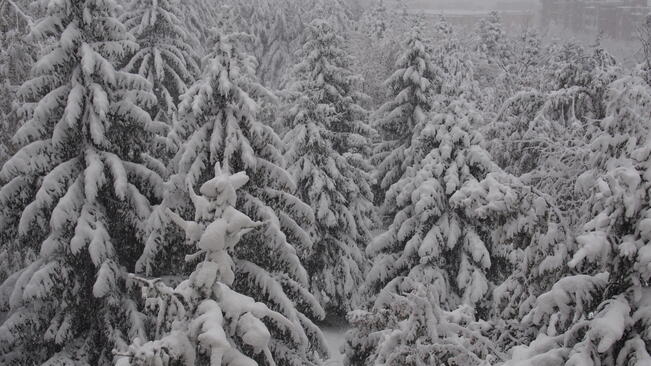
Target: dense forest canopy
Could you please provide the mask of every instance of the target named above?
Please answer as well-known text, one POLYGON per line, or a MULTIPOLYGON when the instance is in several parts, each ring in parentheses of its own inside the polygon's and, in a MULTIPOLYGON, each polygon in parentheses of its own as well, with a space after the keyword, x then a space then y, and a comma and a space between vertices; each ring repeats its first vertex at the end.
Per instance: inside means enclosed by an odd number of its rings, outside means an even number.
POLYGON ((609 53, 613 41, 597 35, 589 42, 547 36, 572 32, 553 23, 546 28, 506 26, 500 12, 485 12, 471 29, 443 16, 410 11, 405 2, 346 0, 0 0, 0 365, 100 366, 407 365, 558 365, 649 366, 651 360, 651 13, 637 25, 634 59, 609 53), (346 330, 334 335, 342 345, 338 350, 326 332, 333 323, 346 330))

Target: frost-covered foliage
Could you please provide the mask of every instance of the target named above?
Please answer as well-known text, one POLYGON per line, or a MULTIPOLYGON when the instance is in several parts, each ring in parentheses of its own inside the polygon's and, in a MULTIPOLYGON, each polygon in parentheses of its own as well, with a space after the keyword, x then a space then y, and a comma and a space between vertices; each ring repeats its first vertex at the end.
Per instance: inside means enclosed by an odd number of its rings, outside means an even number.
MULTIPOLYGON (((212 52, 206 57, 202 76, 185 94, 179 108, 180 118, 176 133, 185 142, 174 160, 178 174, 192 187, 199 187, 211 177, 213 165, 219 163, 224 171, 244 171, 252 180, 241 190, 235 207, 255 221, 262 221, 266 224, 243 237, 233 254, 238 260, 234 265, 235 279, 232 288, 239 293, 255 298, 292 321, 299 338, 283 337, 272 343, 271 353, 278 364, 302 364, 314 361, 314 353, 324 351, 319 332, 310 319, 323 319, 324 311, 308 290, 309 277, 298 256, 308 253, 312 246, 312 241, 306 229, 314 222, 312 209, 292 194, 296 191, 295 183, 284 167, 284 161, 281 154, 281 141, 272 129, 257 120, 258 105, 256 98, 268 93, 255 82, 254 64, 249 56, 242 52, 238 42, 238 35, 226 35, 215 33, 213 40, 212 52)), ((158 248, 146 248, 147 253, 156 253, 158 248)), ((208 203, 202 203, 201 210, 208 210, 208 203)))
POLYGON ((360 19, 359 31, 367 35, 372 39, 380 39, 384 38, 389 30, 391 19, 391 15, 388 10, 383 1, 377 1, 371 6, 370 6, 360 19))
POLYGON ((437 292, 409 279, 400 285, 401 294, 387 293, 384 298, 378 301, 371 312, 358 310, 349 313, 348 319, 353 328, 347 334, 344 349, 344 364, 360 366, 383 365, 391 366, 414 365, 435 365, 442 364, 459 366, 464 365, 488 365, 497 359, 491 340, 482 335, 482 329, 486 327, 486 323, 475 320, 473 308, 464 306, 452 311, 445 311, 440 305, 437 292))
MULTIPOLYGON (((27 37, 32 22, 32 18, 23 5, 24 1, 9 2, 5 1, 0 4, 0 53, 0 165, 8 159, 11 152, 11 144, 10 139, 19 126, 16 114, 17 106, 14 102, 16 93, 20 85, 27 80, 29 71, 35 60, 36 47, 27 37)), ((0 272, 0 279, 4 278, 0 272)))
POLYGON ((229 21, 234 30, 245 32, 253 38, 246 46, 250 53, 257 59, 256 74, 264 85, 273 88, 279 88, 287 82, 287 73, 295 62, 295 52, 300 48, 299 37, 304 28, 303 15, 306 11, 304 3, 287 0, 257 0, 249 2, 230 0, 228 4, 229 21))
POLYGON ((183 0, 176 3, 179 7, 179 12, 187 30, 192 39, 198 40, 199 46, 195 52, 201 56, 205 55, 209 42, 213 28, 223 26, 224 16, 223 0, 183 0))
POLYGON ((327 21, 337 32, 342 33, 348 30, 354 20, 353 10, 351 6, 354 1, 346 0, 310 0, 309 8, 307 15, 309 20, 320 19, 327 21))
POLYGON ((284 123, 289 130, 284 139, 288 149, 286 156, 289 172, 294 178, 298 187, 298 197, 311 206, 315 214, 316 227, 312 234, 314 243, 308 266, 313 290, 325 308, 335 313, 344 314, 359 304, 358 289, 362 282, 366 268, 364 248, 370 237, 373 214, 370 167, 365 158, 369 148, 372 131, 366 123, 366 111, 358 104, 361 96, 356 90, 357 77, 348 70, 350 62, 341 47, 342 42, 328 22, 316 19, 307 29, 306 41, 302 53, 302 62, 296 66, 293 86, 290 93, 295 97, 289 100, 284 123))
POLYGON ((41 250, 38 260, 10 276, 0 287, 0 308, 8 315, 0 327, 0 363, 7 365, 48 364, 81 364, 106 365, 111 363, 112 346, 129 343, 131 338, 142 333, 144 325, 133 301, 128 298, 129 283, 124 270, 133 266, 133 258, 140 248, 141 234, 139 229, 150 214, 150 202, 157 199, 162 183, 160 177, 146 166, 141 156, 149 145, 151 121, 144 109, 156 102, 148 82, 142 77, 116 70, 120 59, 138 47, 116 18, 112 1, 49 1, 47 15, 35 23, 32 33, 35 39, 52 43, 32 69, 32 78, 23 84, 19 92, 26 121, 13 138, 22 148, 1 168, 0 177, 3 185, 0 191, 2 232, 16 237, 9 246, 41 250))
POLYGON ((510 49, 509 49, 507 37, 501 23, 500 13, 493 11, 486 17, 480 20, 477 31, 477 47, 479 52, 486 58, 489 63, 495 63, 502 67, 510 62, 509 59, 513 56, 510 49))
POLYGON ((572 44, 567 44, 558 49, 552 50, 552 60, 542 67, 546 79, 536 89, 527 88, 508 98, 487 130, 487 137, 491 140, 488 146, 499 165, 556 198, 562 208, 571 211, 572 221, 576 219, 574 211, 578 209, 581 201, 573 189, 576 177, 584 171, 590 152, 587 146, 593 137, 597 126, 594 121, 603 119, 606 104, 605 93, 609 85, 622 73, 612 58, 600 48, 596 47, 591 55, 586 55, 584 49, 572 44))
MULTIPOLYGON (((295 79, 290 91, 291 96, 309 99, 311 103, 323 109, 325 124, 332 133, 331 137, 333 146, 337 152, 346 156, 355 165, 360 166, 364 165, 363 158, 371 155, 370 138, 374 137, 375 132, 369 125, 367 119, 368 112, 361 105, 369 98, 358 90, 362 80, 360 76, 353 73, 350 69, 353 60, 347 55, 342 40, 328 22, 321 20, 314 20, 307 29, 304 46, 300 55, 303 60, 294 68, 295 79)), ((366 171, 371 168, 365 167, 366 171)))
POLYGON ((253 41, 247 45, 247 50, 257 59, 256 74, 264 86, 276 89, 284 87, 288 81, 291 67, 298 62, 296 54, 302 47, 304 30, 314 19, 326 19, 337 30, 341 32, 348 29, 352 19, 356 17, 356 6, 355 1, 332 0, 311 0, 305 1, 283 0, 254 0, 245 2, 237 0, 224 0, 229 20, 234 30, 246 33, 253 37, 253 41))
POLYGON ((533 308, 524 319, 524 324, 538 328, 541 332, 537 339, 529 345, 515 348, 510 365, 527 365, 533 362, 578 365, 590 364, 623 365, 643 365, 651 361, 649 350, 651 317, 649 313, 651 298, 648 285, 651 275, 651 247, 649 233, 649 165, 651 153, 648 137, 648 117, 651 113, 651 89, 642 79, 624 78, 612 84, 608 90, 606 117, 601 123, 601 130, 591 144, 591 169, 579 177, 576 188, 588 195, 584 208, 588 217, 576 238, 578 249, 568 263, 575 273, 557 281, 550 291, 538 297, 533 308))
MULTIPOLYGON (((499 353, 491 349, 491 343, 478 333, 481 329, 469 324, 465 331, 470 333, 463 341, 454 338, 457 331, 441 332, 434 337, 421 329, 426 326, 433 332, 448 327, 445 323, 412 320, 422 310, 422 302, 435 300, 431 308, 432 313, 462 312, 466 318, 456 320, 465 323, 476 316, 486 320, 491 307, 488 300, 492 288, 508 279, 509 283, 496 291, 495 311, 501 314, 517 313, 520 300, 526 300, 542 291, 536 287, 530 287, 528 281, 534 281, 562 267, 568 248, 557 248, 564 235, 558 218, 546 201, 514 177, 502 172, 481 147, 482 137, 473 127, 481 117, 471 104, 461 99, 432 114, 415 130, 420 132, 414 137, 413 165, 407 168, 402 178, 388 190, 384 204, 384 212, 393 212, 392 222, 386 231, 377 236, 366 249, 374 264, 367 276, 367 289, 376 299, 369 319, 390 317, 381 325, 394 331, 381 336, 372 331, 365 338, 364 322, 348 335, 349 359, 362 357, 369 361, 381 356, 391 347, 404 348, 403 355, 392 359, 389 364, 430 364, 456 357, 454 364, 481 364, 486 352, 499 353), (407 297, 407 313, 399 313, 391 299, 402 299, 407 297), (455 345, 451 349, 431 351, 451 342, 455 345), (422 287, 425 295, 414 295, 422 287), (396 336, 402 332, 408 333, 409 337, 396 336), (555 256, 545 262, 545 256, 555 256), (431 342, 433 349, 425 346, 431 342)), ((545 281, 540 281, 540 285, 544 291, 545 281)), ((438 320, 444 316, 431 315, 438 320)), ((452 322, 451 329, 459 327, 452 322)))
POLYGON ((434 25, 433 39, 432 60, 437 70, 438 78, 436 88, 438 95, 438 102, 448 102, 461 98, 479 105, 481 101, 479 86, 475 79, 475 67, 471 58, 471 54, 467 49, 466 45, 457 32, 455 32, 446 18, 441 15, 434 25))
MULTIPOLYGON (((27 11, 24 1, 6 2, 0 3, 0 58, 0 166, 9 159, 15 148, 11 138, 20 125, 20 119, 17 113, 20 105, 16 99, 16 95, 22 83, 28 79, 29 72, 35 60, 36 48, 33 41, 27 38, 32 21, 32 17, 27 11)), ((0 282, 4 281, 8 276, 33 260, 36 254, 32 248, 18 248, 7 245, 14 239, 15 231, 10 230, 0 233, 0 282)), ((11 210, 8 206, 5 210, 11 210)))
POLYGON ((199 44, 186 30, 178 0, 133 0, 126 5, 127 11, 120 17, 125 25, 136 38, 140 48, 131 57, 125 68, 126 71, 136 73, 146 78, 151 84, 159 103, 149 112, 156 121, 171 124, 171 116, 175 111, 181 96, 199 73, 198 56, 195 50, 199 44))
MULTIPOLYGON (((376 146, 374 160, 377 167, 376 179, 376 204, 380 205, 387 190, 402 177, 407 168, 414 165, 420 158, 414 145, 426 121, 428 113, 434 109, 443 108, 449 103, 459 99, 475 102, 478 98, 479 91, 476 83, 473 79, 474 70, 468 54, 445 18, 441 17, 436 24, 435 39, 424 42, 418 32, 413 33, 406 43, 406 47, 396 63, 397 69, 385 83, 393 97, 376 111, 376 127, 381 136, 381 142, 376 146)), ((481 120, 473 120, 474 126, 480 126, 481 120)), ((385 217, 390 216, 393 212, 382 211, 385 217)))
POLYGON ((638 38, 642 45, 642 62, 638 65, 637 70, 640 76, 645 80, 646 80, 647 84, 651 85, 651 13, 646 16, 645 21, 643 25, 639 27, 638 32, 638 38))
MULTIPOLYGON (((236 266, 252 267, 256 265, 238 258, 236 247, 244 234, 267 223, 255 222, 234 207, 236 203, 236 190, 248 183, 248 177, 243 172, 231 175, 216 164, 214 177, 203 184, 198 195, 193 192, 193 186, 188 186, 195 208, 195 219, 188 222, 171 210, 166 213, 185 231, 187 240, 196 252, 187 257, 188 261, 198 262, 193 272, 173 288, 162 279, 139 279, 143 284, 143 295, 146 307, 153 315, 155 327, 153 340, 136 338, 129 348, 119 353, 123 356, 117 361, 117 365, 162 365, 209 365, 213 366, 230 365, 275 365, 288 363, 286 352, 303 348, 304 353, 309 341, 302 330, 301 319, 296 317, 286 317, 282 308, 275 310, 265 305, 264 295, 259 293, 246 296, 233 289, 237 274, 236 266)), ((300 365, 312 364, 307 360, 301 360, 300 365)))
POLYGON ((520 91, 538 87, 541 81, 540 73, 550 51, 547 46, 543 44, 538 33, 532 29, 526 29, 516 37, 507 37, 501 30, 501 23, 492 24, 496 29, 492 40, 486 39, 482 33, 478 33, 479 43, 477 51, 473 58, 476 71, 475 75, 482 89, 483 109, 493 119, 492 113, 498 113, 504 102, 520 91), (489 51, 483 49, 490 43, 492 49, 496 49, 503 55, 489 55, 489 51))
POLYGON ((394 287, 405 275, 412 274, 417 277, 440 278, 446 290, 440 291, 442 303, 454 306, 463 303, 474 307, 489 290, 488 273, 495 257, 509 253, 519 243, 510 243, 505 239, 522 230, 522 224, 513 223, 514 229, 506 229, 508 222, 498 220, 498 216, 511 214, 516 221, 525 219, 516 214, 521 210, 527 214, 523 200, 526 190, 516 179, 503 173, 481 147, 481 136, 471 128, 480 116, 469 103, 459 100, 427 119, 416 138, 414 165, 408 168, 404 176, 388 190, 383 211, 395 213, 388 230, 376 237, 366 251, 374 258, 374 265, 366 279, 373 294, 386 287, 394 287), (509 243, 515 246, 508 251, 509 243))
POLYGON ((355 32, 351 32, 347 43, 347 50, 354 58, 352 68, 363 77, 362 91, 371 97, 370 103, 374 106, 384 104, 388 96, 383 84, 387 76, 394 70, 397 58, 401 52, 402 34, 393 30, 393 24, 391 14, 381 3, 377 6, 367 10, 362 16, 357 25, 355 32))
POLYGON ((641 49, 633 57, 619 60, 609 54, 609 40, 590 45, 553 40, 533 27, 519 32, 510 14, 507 25, 493 12, 468 29, 460 21, 413 12, 409 1, 365 0, 0 0, 0 164, 0 226, 0 364, 13 365, 321 365, 327 353, 318 323, 346 317, 352 326, 344 346, 347 365, 520 365, 615 366, 651 364, 650 221, 651 15, 637 28, 641 49))
POLYGON ((413 33, 405 43, 404 50, 396 62, 396 69, 393 73, 385 82, 391 93, 391 99, 381 106, 376 113, 377 117, 374 126, 380 134, 382 141, 376 148, 374 159, 377 167, 376 180, 377 187, 375 199, 376 203, 382 202, 385 192, 400 179, 406 169, 412 162, 409 151, 412 145, 413 132, 417 125, 423 123, 432 107, 433 96, 436 92, 437 78, 437 72, 426 45, 418 33, 413 33))

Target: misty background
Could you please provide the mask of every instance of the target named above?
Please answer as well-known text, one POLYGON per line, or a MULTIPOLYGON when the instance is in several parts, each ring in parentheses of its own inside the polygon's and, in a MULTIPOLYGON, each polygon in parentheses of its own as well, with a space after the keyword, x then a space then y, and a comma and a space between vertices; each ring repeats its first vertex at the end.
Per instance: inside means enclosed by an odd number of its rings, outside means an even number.
POLYGON ((586 46, 600 44, 623 64, 630 66, 639 61, 641 51, 639 39, 639 29, 645 18, 651 11, 651 0, 378 0, 360 0, 364 7, 371 7, 378 3, 383 3, 388 9, 415 17, 436 19, 443 14, 460 33, 469 33, 476 29, 478 23, 492 11, 498 12, 506 32, 521 33, 526 30, 535 29, 545 41, 573 41, 586 46))

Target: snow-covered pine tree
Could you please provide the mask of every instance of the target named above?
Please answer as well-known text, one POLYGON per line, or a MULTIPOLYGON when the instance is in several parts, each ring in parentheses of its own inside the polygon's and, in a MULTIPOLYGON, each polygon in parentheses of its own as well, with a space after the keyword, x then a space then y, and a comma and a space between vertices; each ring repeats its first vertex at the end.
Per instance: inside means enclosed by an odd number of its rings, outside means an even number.
POLYGON ((346 351, 350 364, 362 357, 368 364, 407 365, 431 364, 443 361, 458 365, 479 364, 487 357, 503 357, 482 333, 491 331, 486 324, 470 322, 476 317, 488 319, 491 287, 505 281, 522 260, 528 260, 532 269, 512 279, 508 287, 497 293, 499 311, 521 305, 504 303, 506 292, 517 299, 528 300, 530 292, 537 296, 537 287, 529 288, 526 281, 562 266, 565 250, 555 248, 564 237, 564 230, 547 202, 516 178, 503 172, 483 149, 481 136, 472 126, 481 124, 480 115, 471 104, 459 98, 415 127, 413 165, 407 168, 403 177, 389 189, 384 204, 387 212, 396 212, 388 230, 376 237, 366 250, 373 259, 373 265, 367 277, 367 290, 376 298, 371 313, 353 313, 350 320, 356 325, 347 337, 346 351), (547 255, 558 256, 557 260, 541 263, 547 255), (422 304, 432 301, 431 309, 423 309, 422 304), (389 355, 389 349, 400 350, 389 355))
POLYGON ((130 58, 124 69, 128 72, 136 73, 144 77, 151 83, 158 102, 149 112, 152 117, 160 126, 160 149, 170 148, 166 144, 164 138, 172 124, 175 112, 181 96, 200 73, 198 54, 193 50, 198 47, 198 42, 189 33, 185 27, 178 0, 131 0, 126 6, 126 12, 120 17, 124 24, 135 37, 140 47, 130 58))
POLYGON ((497 11, 492 11, 488 16, 481 19, 478 26, 477 32, 477 47, 489 63, 495 63, 502 67, 510 63, 510 58, 513 57, 512 51, 509 47, 509 43, 502 25, 501 17, 497 11))
POLYGON ((438 71, 438 81, 439 85, 436 85, 436 89, 439 94, 436 102, 447 102, 461 98, 473 102, 477 104, 481 103, 482 97, 478 84, 476 81, 475 68, 466 45, 455 32, 452 26, 444 16, 440 16, 435 24, 435 28, 432 51, 432 60, 438 71))
POLYGON ((309 7, 307 2, 298 2, 290 0, 257 0, 249 2, 244 2, 233 0, 228 0, 227 2, 233 29, 249 34, 254 40, 247 45, 247 49, 257 60, 256 74, 263 85, 270 88, 280 88, 285 85, 291 66, 296 63, 295 54, 300 48, 299 39, 305 27, 305 22, 309 23, 309 19, 306 14, 309 7))
POLYGON ((367 35, 372 39, 381 39, 385 36, 389 26, 390 16, 384 3, 382 0, 375 0, 372 5, 370 5, 361 17, 358 31, 359 31, 367 35))
POLYGON ((314 292, 329 313, 343 315, 359 304, 358 293, 367 266, 363 248, 370 239, 370 229, 373 222, 373 212, 370 167, 365 158, 370 141, 369 136, 372 132, 366 122, 366 112, 359 104, 359 94, 355 89, 358 78, 348 69, 350 62, 342 47, 342 40, 328 22, 316 19, 307 27, 306 42, 301 53, 302 61, 295 67, 294 80, 290 93, 296 97, 288 101, 287 113, 283 122, 290 131, 284 136, 288 149, 286 156, 288 170, 295 180, 298 187, 298 197, 311 206, 315 214, 316 225, 312 234, 314 243, 308 267, 314 292))
POLYGON ((351 5, 352 5, 352 1, 342 0, 310 0, 307 15, 307 17, 310 21, 320 19, 327 21, 338 33, 343 34, 349 29, 354 18, 351 5))
POLYGON ((499 112, 504 102, 520 91, 539 87, 540 81, 540 74, 545 58, 546 52, 549 48, 543 47, 540 37, 534 30, 526 29, 517 37, 507 37, 503 35, 499 38, 505 53, 497 63, 482 50, 481 43, 473 59, 477 70, 475 74, 482 89, 482 94, 484 101, 483 110, 494 119, 493 114, 499 112))
POLYGON ((573 365, 644 365, 651 361, 651 350, 648 345, 651 341, 651 295, 648 284, 651 279, 651 209, 649 205, 651 146, 649 139, 648 117, 651 113, 651 88, 642 79, 626 77, 615 82, 609 87, 606 117, 601 123, 602 132, 593 139, 591 146, 591 169, 579 177, 576 188, 588 194, 584 210, 588 216, 576 239, 578 248, 568 265, 574 272, 556 282, 550 291, 538 297, 531 312, 523 319, 523 325, 540 329, 540 335, 531 344, 515 348, 509 365, 529 365, 533 362, 573 365))
POLYGON ((385 192, 400 179, 408 166, 412 163, 409 151, 412 144, 412 137, 416 126, 424 121, 432 106, 433 95, 437 92, 438 78, 437 72, 425 43, 418 32, 413 32, 405 43, 404 50, 396 63, 396 71, 385 81, 385 85, 389 88, 392 98, 379 108, 374 126, 381 135, 382 142, 376 146, 373 159, 377 166, 375 198, 375 204, 383 203, 385 192))
MULTIPOLYGON (((32 21, 32 16, 27 13, 23 1, 10 2, 6 1, 0 4, 0 57, 0 166, 9 159, 14 149, 11 138, 20 126, 20 119, 17 114, 19 106, 16 102, 16 94, 21 84, 28 79, 30 69, 35 61, 36 47, 27 37, 32 21)), ((33 248, 25 248, 25 250, 15 250, 6 245, 14 239, 15 232, 8 230, 0 234, 0 264, 0 283, 17 270, 34 259, 35 255, 33 248)), ((9 210, 12 208, 6 207, 2 210, 9 210)))
MULTIPOLYGON (((568 273, 567 261, 575 248, 571 235, 571 227, 552 197, 529 187, 519 187, 519 206, 512 214, 515 218, 500 221, 494 224, 497 228, 494 234, 494 240, 508 243, 495 254, 503 262, 495 267, 496 272, 507 273, 508 277, 501 282, 496 283, 491 292, 491 304, 485 317, 492 326, 483 333, 492 339, 499 350, 507 350, 514 346, 533 340, 538 334, 536 329, 522 324, 521 320, 526 316, 533 307, 538 296, 551 289, 554 283, 568 273)), ((469 196, 473 195, 471 191, 466 191, 469 196)))
MULTIPOLYGON (((237 292, 232 288, 235 280, 235 267, 242 264, 235 248, 244 234, 266 224, 255 222, 234 207, 236 203, 236 191, 248 182, 248 177, 243 172, 231 175, 216 164, 214 177, 203 184, 198 195, 191 191, 195 214, 194 220, 186 221, 173 211, 166 212, 185 232, 189 242, 196 252, 187 258, 193 262, 199 261, 193 272, 174 288, 160 279, 140 279, 143 283, 143 293, 147 307, 152 309, 155 316, 155 334, 153 340, 136 339, 128 349, 118 353, 123 355, 116 364, 125 366, 168 365, 268 365, 285 364, 287 360, 275 359, 272 350, 279 344, 287 343, 285 337, 300 345, 306 341, 302 332, 297 330, 295 322, 285 317, 280 310, 273 310, 263 303, 237 292)), ((300 365, 311 365, 307 360, 301 360, 300 365)))
POLYGON ((374 108, 386 102, 388 96, 383 84, 389 74, 394 71, 397 58, 402 51, 401 46, 403 42, 402 33, 393 29, 393 14, 379 1, 366 11, 357 23, 354 31, 350 32, 347 42, 347 52, 354 58, 353 70, 363 76, 362 91, 371 97, 371 104, 374 108))
POLYGON ((20 85, 27 80, 29 71, 35 60, 36 48, 27 38, 32 21, 32 16, 26 12, 23 1, 5 1, 0 4, 0 16, 3 20, 0 24, 0 165, 8 159, 10 151, 10 138, 19 126, 14 103, 16 93, 20 85))
POLYGON ((198 41, 199 46, 195 52, 201 56, 205 54, 208 46, 211 33, 213 28, 219 26, 224 19, 224 0, 185 0, 177 2, 182 20, 190 36, 198 41))
POLYGON ((489 365, 496 360, 496 351, 491 340, 482 335, 482 328, 486 327, 486 322, 476 321, 473 310, 466 305, 452 311, 446 311, 441 307, 436 290, 407 278, 400 286, 400 294, 390 293, 370 311, 356 310, 349 313, 347 318, 353 328, 346 335, 346 342, 344 348, 344 366, 362 366, 383 365, 392 366, 433 365, 442 364, 454 366, 469 365, 489 365))
POLYGON ((640 76, 651 86, 651 13, 646 16, 643 24, 639 26, 638 31, 638 39, 642 46, 642 62, 637 66, 637 70, 640 76))
MULTIPOLYGON (((286 18, 292 15, 286 13, 281 9, 277 9, 270 21, 270 27, 258 32, 258 38, 262 52, 259 57, 259 65, 257 70, 257 74, 265 85, 272 87, 278 88, 284 85, 287 80, 285 79, 293 60, 294 51, 292 42, 296 36, 293 32, 291 23, 286 18)), ((259 24, 264 26, 264 23, 259 24)))
POLYGON ((32 69, 33 78, 22 85, 20 92, 27 120, 13 138, 23 147, 0 170, 1 190, 2 232, 15 233, 14 246, 40 248, 40 256, 35 262, 9 277, 0 288, 0 308, 8 313, 0 328, 0 363, 8 365, 47 364, 110 365, 112 360, 111 350, 115 345, 125 344, 144 331, 136 305, 127 295, 129 288, 126 272, 141 250, 139 229, 150 214, 150 203, 160 192, 162 179, 144 165, 141 155, 150 144, 150 118, 144 109, 156 103, 149 84, 143 77, 116 70, 120 59, 137 48, 137 44, 115 17, 115 2, 105 0, 64 1, 48 1, 47 14, 33 26, 35 39, 54 42, 32 69))
POLYGON ((244 53, 238 41, 242 34, 226 35, 216 32, 213 39, 212 52, 205 58, 203 75, 185 94, 179 109, 181 115, 179 136, 189 136, 177 156, 178 171, 191 186, 200 186, 212 176, 212 166, 219 163, 224 171, 244 171, 251 179, 238 196, 236 208, 254 220, 267 222, 265 226, 248 233, 234 250, 233 257, 238 258, 233 269, 235 277, 232 288, 236 291, 264 303, 290 320, 295 327, 294 334, 302 334, 299 338, 275 334, 270 345, 272 355, 277 364, 309 364, 325 351, 320 331, 309 319, 320 319, 325 315, 323 309, 309 291, 309 277, 298 256, 310 252, 312 242, 306 228, 314 222, 314 215, 310 207, 293 195, 297 188, 293 180, 284 168, 280 139, 273 130, 256 119, 257 107, 256 98, 267 92, 255 80, 254 61, 244 53))

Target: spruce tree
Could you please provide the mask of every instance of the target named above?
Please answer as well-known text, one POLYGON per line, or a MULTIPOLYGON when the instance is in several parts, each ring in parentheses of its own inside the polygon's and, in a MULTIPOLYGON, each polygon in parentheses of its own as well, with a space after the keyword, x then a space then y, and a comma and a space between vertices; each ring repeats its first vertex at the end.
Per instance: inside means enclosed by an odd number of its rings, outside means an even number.
MULTIPOLYGON (((178 284, 174 287, 163 279, 136 278, 142 282, 145 302, 154 315, 155 332, 152 340, 135 339, 128 349, 120 353, 119 365, 241 365, 268 365, 281 364, 287 360, 275 358, 273 350, 277 353, 279 345, 288 344, 299 346, 307 341, 295 322, 281 314, 283 310, 274 310, 248 296, 236 292, 232 287, 235 280, 235 266, 244 264, 236 254, 235 249, 243 235, 252 230, 267 224, 253 221, 234 207, 236 203, 236 190, 248 183, 248 177, 243 172, 232 174, 221 170, 218 163, 215 167, 215 176, 202 185, 198 194, 188 187, 193 200, 195 215, 194 220, 186 221, 175 212, 167 211, 172 220, 183 229, 195 253, 188 257, 189 262, 198 262, 190 275, 175 279, 178 284)), ((300 364, 310 364, 306 359, 300 364)))
POLYGON ((508 40, 502 25, 501 17, 498 12, 492 11, 488 16, 480 20, 477 31, 478 41, 478 50, 487 58, 489 63, 495 63, 502 67, 504 67, 510 63, 510 58, 514 56, 509 48, 508 40))
POLYGON ((206 55, 212 29, 223 25, 225 8, 222 0, 185 0, 177 2, 179 8, 180 18, 188 31, 189 36, 198 43, 195 53, 201 56, 206 55))
POLYGON ((375 203, 382 204, 386 191, 401 178, 406 169, 411 163, 411 157, 412 136, 414 130, 418 124, 423 122, 431 108, 437 84, 437 72, 428 49, 418 32, 411 34, 405 44, 403 53, 399 56, 396 66, 396 70, 389 79, 385 80, 385 85, 389 88, 392 98, 379 108, 374 126, 380 134, 382 141, 375 149, 374 160, 377 165, 375 203))
MULTIPOLYGON (((3 2, 0 6, 0 16, 3 20, 0 24, 0 166, 6 162, 16 148, 10 139, 20 126, 20 119, 18 114, 20 106, 17 102, 16 96, 21 84, 28 79, 30 70, 35 61, 36 48, 34 42, 27 38, 32 21, 31 14, 26 13, 22 2, 3 2)), ((35 255, 33 248, 14 250, 20 248, 10 248, 6 244, 12 241, 15 233, 10 230, 0 233, 0 260, 3 264, 0 268, 0 282, 4 281, 9 275, 34 259, 35 255)), ((3 209, 10 210, 10 206, 3 209)))
POLYGON ((129 61, 125 67, 126 71, 139 74, 151 82, 158 101, 157 105, 149 111, 153 119, 161 124, 161 136, 165 134, 172 123, 172 119, 181 96, 199 73, 198 56, 195 50, 199 44, 190 36, 182 20, 179 2, 174 0, 149 0, 145 1, 135 0, 126 5, 127 10, 120 18, 135 37, 140 47, 136 53, 131 56, 129 61))
POLYGON ((145 331, 135 304, 128 296, 130 283, 125 275, 140 251, 141 228, 150 213, 150 202, 157 199, 162 183, 160 177, 144 165, 141 155, 150 144, 151 120, 144 109, 152 106, 156 100, 146 79, 116 69, 122 57, 136 50, 138 46, 115 16, 115 2, 88 0, 84 1, 49 1, 47 14, 34 25, 33 34, 39 41, 54 41, 32 69, 33 77, 22 86, 19 93, 28 119, 13 138, 22 147, 1 169, 2 231, 15 233, 14 246, 40 248, 39 259, 12 275, 1 287, 0 308, 8 315, 0 327, 0 363, 7 365, 48 364, 111 365, 113 346, 129 343, 131 338, 145 331))
POLYGON ((356 78, 348 69, 349 61, 341 47, 342 41, 327 21, 315 20, 307 28, 306 42, 301 53, 303 61, 295 67, 294 83, 290 91, 295 97, 289 101, 288 112, 284 118, 286 127, 290 129, 286 136, 288 170, 297 182, 299 198, 311 206, 316 216, 316 227, 312 234, 314 243, 308 268, 310 273, 312 286, 317 297, 327 310, 342 315, 359 303, 357 297, 366 267, 366 260, 363 252, 365 244, 370 238, 373 213, 370 168, 365 159, 371 131, 365 120, 366 113, 358 103, 359 95, 355 90, 356 78))
POLYGON ((321 19, 327 21, 337 32, 342 33, 346 32, 350 27, 354 20, 354 16, 352 12, 352 4, 350 1, 342 0, 312 0, 308 2, 307 19, 312 20, 321 19))
POLYGON ((288 0, 257 0, 249 2, 244 2, 229 0, 228 5, 230 21, 234 30, 246 33, 252 37, 252 41, 246 45, 247 51, 257 58, 256 74, 263 85, 275 89, 284 87, 287 82, 291 67, 296 63, 295 55, 299 48, 300 37, 306 25, 310 23, 310 18, 306 14, 309 7, 307 3, 288 0))
POLYGON ((18 127, 17 107, 14 102, 16 93, 20 85, 27 80, 29 71, 35 60, 36 47, 27 37, 32 21, 32 16, 23 9, 22 2, 5 2, 0 5, 0 16, 3 20, 0 24, 0 165, 8 159, 11 145, 10 138, 18 127))
MULTIPOLYGON (((350 360, 357 359, 361 353, 368 363, 379 362, 394 365, 420 365, 448 361, 454 364, 481 364, 486 357, 504 358, 483 332, 489 332, 483 325, 474 323, 474 318, 489 319, 491 289, 507 280, 522 260, 529 260, 534 272, 541 268, 554 271, 558 266, 540 264, 541 256, 556 254, 556 247, 564 237, 556 216, 547 202, 516 178, 503 172, 483 149, 481 135, 471 126, 481 124, 479 114, 471 103, 458 99, 429 117, 415 129, 413 165, 407 168, 403 177, 388 190, 384 205, 386 212, 395 212, 387 231, 377 236, 366 249, 374 264, 367 276, 366 286, 374 303, 369 313, 353 313, 350 320, 358 323, 348 336, 346 348, 350 360), (528 246, 536 248, 536 254, 528 254, 528 246), (430 308, 422 309, 422 303, 433 302, 430 308), (392 346, 401 352, 387 353, 392 346)), ((503 310, 504 292, 527 298, 529 291, 537 294, 547 289, 527 289, 527 284, 515 277, 508 288, 498 292, 497 307, 503 310)), ((528 279, 534 275, 519 272, 528 279)))
POLYGON ((257 120, 257 98, 269 93, 255 81, 254 61, 242 51, 239 41, 241 34, 227 35, 216 32, 213 37, 212 51, 206 59, 202 76, 186 93, 180 106, 179 136, 188 136, 175 159, 176 169, 185 186, 199 187, 212 176, 212 167, 219 163, 223 171, 243 171, 252 179, 241 191, 235 207, 253 220, 265 222, 265 226, 248 233, 234 250, 232 256, 237 259, 233 268, 235 275, 232 289, 265 304, 291 321, 298 337, 283 336, 281 330, 277 330, 270 346, 273 358, 277 364, 309 364, 315 361, 315 354, 325 353, 320 331, 310 319, 321 319, 325 312, 309 291, 309 277, 299 257, 311 250, 312 242, 306 229, 315 221, 312 209, 294 195, 296 184, 284 167, 280 139, 272 129, 257 120))

